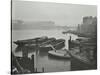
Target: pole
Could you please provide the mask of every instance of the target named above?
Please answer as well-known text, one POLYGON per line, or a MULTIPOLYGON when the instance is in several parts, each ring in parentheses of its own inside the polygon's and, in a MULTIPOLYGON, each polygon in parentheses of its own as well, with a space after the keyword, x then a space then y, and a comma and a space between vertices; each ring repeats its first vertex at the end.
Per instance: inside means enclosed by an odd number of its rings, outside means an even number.
POLYGON ((69 51, 71 47, 71 35, 68 41, 68 45, 70 45, 68 47, 69 51))
POLYGON ((31 57, 32 65, 32 72, 34 72, 34 53, 31 57))
POLYGON ((37 66, 38 60, 38 39, 36 39, 36 49, 35 47, 36 53, 36 71, 37 73, 37 68, 38 64, 37 66))

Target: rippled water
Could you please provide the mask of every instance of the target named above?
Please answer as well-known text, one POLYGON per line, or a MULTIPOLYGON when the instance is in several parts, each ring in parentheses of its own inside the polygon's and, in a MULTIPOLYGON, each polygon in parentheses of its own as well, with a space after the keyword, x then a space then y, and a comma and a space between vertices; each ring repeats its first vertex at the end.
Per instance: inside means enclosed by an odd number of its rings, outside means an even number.
MULTIPOLYGON (((70 69, 70 60, 68 59, 60 59, 48 56, 48 52, 39 52, 38 59, 37 57, 37 62, 35 60, 35 67, 39 68, 38 69, 38 71, 42 71, 42 68, 44 68, 44 71, 47 72, 63 71, 69 71, 70 69), (37 64, 37 67, 36 65, 37 64)), ((46 36, 51 37, 55 37, 57 39, 62 38, 66 40, 65 45, 66 45, 65 48, 68 49, 68 42, 69 36, 73 36, 72 37, 73 40, 77 38, 77 36, 70 34, 64 35, 66 34, 62 34, 62 30, 21 30, 17 31, 13 31, 12 34, 12 41, 20 40, 27 39, 31 39, 37 37, 46 36)), ((12 46, 12 50, 16 57, 17 56, 22 56, 22 52, 15 52, 15 50, 17 47, 13 42, 12 46)), ((33 49, 28 55, 29 57, 33 54, 35 54, 35 52, 33 49)))

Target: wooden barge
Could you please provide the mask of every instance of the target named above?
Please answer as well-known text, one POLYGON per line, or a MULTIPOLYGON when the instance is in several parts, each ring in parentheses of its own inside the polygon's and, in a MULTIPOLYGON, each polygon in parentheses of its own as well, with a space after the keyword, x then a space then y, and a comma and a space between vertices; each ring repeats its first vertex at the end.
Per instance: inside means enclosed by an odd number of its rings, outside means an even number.
POLYGON ((37 37, 39 38, 30 39, 22 40, 14 41, 14 43, 18 45, 18 47, 24 48, 23 47, 30 49, 31 47, 31 49, 35 49, 36 47, 40 50, 52 50, 51 46, 50 46, 51 44, 54 48, 59 49, 63 48, 65 45, 65 40, 63 39, 50 38, 46 37, 37 37))

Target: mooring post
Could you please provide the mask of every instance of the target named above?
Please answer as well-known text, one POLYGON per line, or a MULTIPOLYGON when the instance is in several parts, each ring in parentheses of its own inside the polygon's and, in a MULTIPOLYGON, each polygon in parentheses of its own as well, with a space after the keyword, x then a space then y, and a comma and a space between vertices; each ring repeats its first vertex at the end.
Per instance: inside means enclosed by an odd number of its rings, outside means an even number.
POLYGON ((31 64, 32 68, 32 72, 34 72, 34 64, 35 66, 34 61, 34 53, 31 57, 32 66, 31 64))
POLYGON ((71 47, 71 35, 68 41, 68 45, 70 45, 68 47, 69 51, 71 47))
POLYGON ((38 50, 39 52, 38 43, 38 39, 36 39, 36 46, 35 46, 36 58, 35 57, 36 61, 36 71, 37 73, 37 68, 38 64, 37 66, 38 60, 38 50))

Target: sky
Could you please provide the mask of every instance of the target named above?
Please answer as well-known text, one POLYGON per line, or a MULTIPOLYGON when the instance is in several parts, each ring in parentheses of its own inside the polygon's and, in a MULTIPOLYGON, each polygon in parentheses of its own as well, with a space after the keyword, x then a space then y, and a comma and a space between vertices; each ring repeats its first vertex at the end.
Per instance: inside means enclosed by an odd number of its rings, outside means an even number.
POLYGON ((12 5, 12 19, 14 20, 21 19, 19 20, 30 21, 54 21, 56 25, 63 26, 70 26, 68 25, 73 26, 79 24, 83 23, 82 22, 82 18, 85 16, 97 16, 97 6, 93 5, 85 5, 69 4, 57 3, 41 2, 27 1, 13 0, 12 5))

